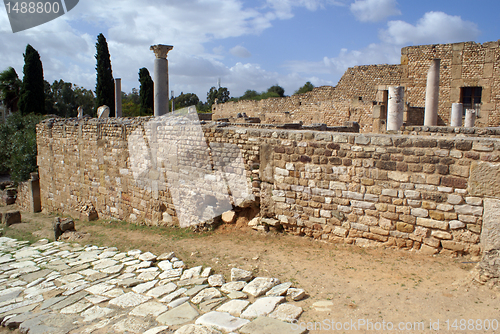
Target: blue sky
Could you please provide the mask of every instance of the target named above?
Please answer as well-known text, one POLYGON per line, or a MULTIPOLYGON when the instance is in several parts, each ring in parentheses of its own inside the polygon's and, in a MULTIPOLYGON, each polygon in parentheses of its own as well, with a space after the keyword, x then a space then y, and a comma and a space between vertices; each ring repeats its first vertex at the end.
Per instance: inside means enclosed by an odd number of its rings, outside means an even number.
POLYGON ((467 1, 461 0, 419 0, 253 0, 126 0, 101 2, 97 0, 80 0, 77 6, 65 15, 45 24, 22 32, 12 33, 5 8, 0 10, 0 71, 12 65, 22 78, 23 55, 27 43, 39 51, 44 68, 45 79, 50 82, 61 79, 94 90, 95 86, 95 44, 97 35, 102 32, 108 40, 114 76, 122 78, 122 90, 129 93, 133 87, 139 88, 138 71, 144 66, 153 74, 154 53, 148 49, 152 44, 166 44, 175 46, 169 54, 170 89, 177 95, 181 92, 197 94, 201 100, 205 100, 207 91, 220 80, 222 85, 228 88, 232 96, 240 96, 248 89, 263 91, 276 83, 285 88, 285 94, 290 95, 308 80, 316 86, 335 85, 348 67, 369 64, 399 64, 401 47, 412 45, 473 41, 481 43, 500 39, 500 2, 496 0, 467 1))

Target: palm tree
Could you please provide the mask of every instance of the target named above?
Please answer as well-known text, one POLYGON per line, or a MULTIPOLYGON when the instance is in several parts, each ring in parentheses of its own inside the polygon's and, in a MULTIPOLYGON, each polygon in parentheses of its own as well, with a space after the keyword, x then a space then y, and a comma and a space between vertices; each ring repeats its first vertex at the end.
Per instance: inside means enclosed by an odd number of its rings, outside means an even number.
POLYGON ((20 95, 20 89, 22 82, 19 78, 14 68, 10 67, 9 68, 0 73, 0 99, 3 103, 7 111, 11 113, 18 110, 18 102, 20 95))

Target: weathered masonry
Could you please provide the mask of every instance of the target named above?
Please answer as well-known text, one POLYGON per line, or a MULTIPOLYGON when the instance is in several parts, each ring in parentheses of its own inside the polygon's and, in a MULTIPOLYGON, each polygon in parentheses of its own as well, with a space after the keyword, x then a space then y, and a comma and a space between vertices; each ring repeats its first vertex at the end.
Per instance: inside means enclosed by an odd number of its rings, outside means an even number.
MULTIPOLYGON (((476 121, 476 126, 482 127, 491 126, 500 126, 500 52, 499 41, 480 44, 471 42, 449 44, 427 45, 406 47, 401 50, 401 65, 379 65, 357 66, 348 69, 342 77, 336 87, 319 87, 308 93, 284 98, 275 98, 258 101, 249 101, 231 102, 215 105, 213 109, 213 119, 233 117, 244 112, 250 117, 259 117, 263 123, 284 123, 301 121, 305 124, 325 123, 329 126, 339 126, 348 121, 360 122, 361 132, 378 132, 377 126, 372 118, 374 106, 386 104, 388 86, 403 86, 406 105, 404 125, 423 125, 423 108, 425 104, 426 81, 427 73, 433 59, 440 59, 439 101, 437 125, 450 125, 452 103, 464 103, 464 109, 473 108, 477 110, 479 116, 476 121)), ((373 115, 376 120, 379 115, 373 115)))
MULTIPOLYGON (((206 126, 202 127, 206 143, 230 144, 240 152, 229 152, 223 157, 227 161, 242 156, 245 182, 260 202, 261 217, 276 219, 288 233, 311 236, 317 239, 360 244, 384 244, 419 250, 428 253, 463 253, 480 254, 483 240, 495 239, 500 229, 498 214, 500 203, 500 139, 441 133, 437 136, 390 135, 334 133, 315 131, 206 126)), ((155 224, 175 224, 178 219, 170 188, 159 181, 168 179, 168 171, 157 169, 147 175, 137 174, 138 162, 151 167, 163 159, 161 149, 150 155, 143 153, 138 161, 129 145, 131 136, 152 131, 147 125, 151 118, 123 119, 46 120, 37 126, 38 159, 43 210, 76 215, 94 210, 101 218, 112 218, 155 224)), ((190 138, 193 132, 182 128, 158 129, 155 136, 175 136, 193 150, 183 151, 188 160, 179 157, 178 172, 194 173, 207 166, 190 164, 204 149, 191 144, 198 138, 190 138)), ((214 205, 207 202, 200 205, 214 205)))

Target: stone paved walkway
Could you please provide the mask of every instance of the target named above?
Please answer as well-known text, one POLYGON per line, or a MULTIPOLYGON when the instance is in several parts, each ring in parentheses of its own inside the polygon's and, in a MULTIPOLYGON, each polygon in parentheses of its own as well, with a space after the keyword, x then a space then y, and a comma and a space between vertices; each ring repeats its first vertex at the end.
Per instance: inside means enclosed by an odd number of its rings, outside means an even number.
POLYGON ((164 333, 191 334, 238 333, 271 333, 275 334, 303 333, 290 324, 301 316, 302 309, 293 303, 305 297, 305 290, 293 288, 291 283, 282 283, 276 278, 253 277, 251 272, 233 267, 229 282, 221 275, 211 273, 211 268, 194 267, 187 269, 181 260, 176 258, 174 253, 166 253, 159 256, 139 250, 132 250, 125 253, 113 247, 82 246, 68 243, 43 240, 31 245, 26 242, 0 236, 0 320, 3 327, 19 328, 22 333, 36 334, 117 333, 136 333, 155 334, 164 333))

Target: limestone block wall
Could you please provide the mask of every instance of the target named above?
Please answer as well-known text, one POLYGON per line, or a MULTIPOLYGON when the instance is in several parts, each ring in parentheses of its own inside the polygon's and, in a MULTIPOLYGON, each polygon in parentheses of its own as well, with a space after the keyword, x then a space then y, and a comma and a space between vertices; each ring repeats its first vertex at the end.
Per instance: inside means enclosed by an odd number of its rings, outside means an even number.
POLYGON ((324 123, 330 126, 340 126, 347 121, 354 121, 360 123, 360 132, 371 132, 373 121, 371 117, 373 104, 376 99, 377 90, 380 85, 399 85, 401 76, 401 65, 371 65, 369 66, 356 66, 347 70, 336 87, 324 86, 315 88, 308 93, 281 98, 273 98, 257 101, 249 101, 229 102, 213 106, 213 121, 222 118, 235 118, 238 113, 245 113, 249 117, 259 117, 263 123, 272 124, 279 124, 302 121, 306 125, 317 123, 324 123))
POLYGON ((224 117, 236 122, 237 113, 245 113, 249 117, 256 117, 260 118, 262 123, 269 124, 279 124, 303 122, 304 125, 309 125, 317 123, 324 123, 328 126, 341 126, 348 121, 354 121, 360 123, 360 132, 371 132, 372 128, 372 121, 371 110, 373 106, 372 102, 361 101, 333 100, 311 102, 298 104, 280 103, 280 100, 285 100, 293 97, 287 97, 283 98, 271 98, 266 100, 256 101, 251 101, 229 102, 215 106, 213 112, 213 121, 224 117), (290 106, 290 109, 283 108, 283 106, 290 106), (271 109, 276 106, 278 110, 271 109))
MULTIPOLYGON (((90 201, 101 217, 109 217, 153 224, 177 223, 179 206, 173 205, 173 196, 167 185, 169 174, 179 172, 194 174, 212 168, 203 164, 193 165, 188 162, 200 161, 207 148, 216 144, 237 147, 236 151, 225 151, 221 160, 213 159, 213 166, 241 154, 246 180, 255 196, 260 197, 261 217, 278 219, 287 232, 327 241, 395 246, 422 251, 426 253, 480 253, 483 226, 489 223, 484 216, 484 203, 499 202, 500 162, 500 139, 442 135, 434 137, 393 134, 384 135, 323 132, 319 131, 207 126, 202 127, 205 146, 198 144, 200 134, 184 124, 149 126, 151 118, 134 119, 84 120, 51 120, 42 122, 38 127, 38 159, 43 210, 70 214, 83 202, 90 201), (141 137, 181 138, 192 150, 169 152, 177 157, 179 170, 163 169, 167 155, 139 140, 132 141, 145 155, 131 154, 130 137, 141 137), (156 154, 157 158, 148 158, 147 154, 156 154), (152 161, 162 162, 158 168, 152 161)), ((217 195, 199 184, 203 194, 217 195)), ((208 203, 198 203, 202 207, 208 207, 208 203)))
POLYGON ((363 66, 356 66, 348 68, 338 83, 334 92, 334 99, 355 100, 361 100, 369 102, 375 101, 377 92, 379 86, 396 86, 400 85, 402 74, 402 67, 399 65, 365 65, 363 66))
MULTIPOLYGON (((142 117, 133 119, 47 120, 37 126, 38 159, 42 204, 43 210, 78 216, 90 207, 94 207, 100 218, 114 218, 156 225, 178 223, 179 214, 184 215, 185 221, 194 221, 195 216, 213 218, 213 212, 196 211, 200 208, 209 208, 217 213, 217 203, 227 199, 227 189, 224 182, 231 182, 230 175, 243 175, 244 181, 250 183, 252 162, 258 154, 251 142, 238 142, 237 134, 229 137, 240 148, 236 153, 234 149, 235 145, 218 150, 216 145, 211 145, 211 152, 200 125, 183 121, 175 123, 156 122, 152 117, 142 117), (203 194, 202 202, 192 202, 191 193, 194 188, 203 194), (238 158, 239 153, 247 166, 234 166, 229 163, 238 158), (216 150, 217 156, 212 155, 216 150)), ((223 143, 220 139, 213 142, 223 143)))
POLYGON ((263 122, 272 123, 276 117, 286 118, 285 112, 289 113, 296 112, 304 108, 304 110, 314 108, 319 102, 331 100, 335 87, 325 86, 313 88, 313 91, 298 95, 294 95, 282 98, 270 98, 258 101, 248 100, 244 100, 236 102, 232 101, 221 104, 213 104, 213 114, 212 119, 235 117, 239 113, 246 113, 248 117, 259 117, 263 122))
POLYGON ((500 142, 496 140, 455 140, 451 138, 433 139, 411 136, 386 135, 324 134, 290 133, 289 137, 274 144, 273 163, 273 178, 267 180, 271 189, 269 198, 260 198, 262 202, 274 208, 273 215, 281 221, 286 230, 299 235, 305 235, 324 240, 344 241, 359 244, 378 243, 422 250, 429 253, 453 252, 478 254, 483 212, 483 194, 474 188, 479 184, 477 166, 500 158, 498 152, 500 142))

